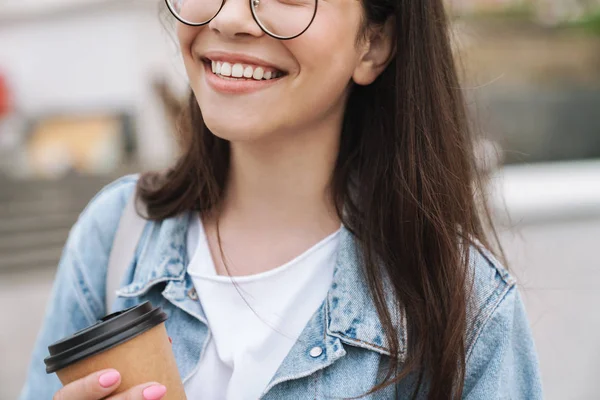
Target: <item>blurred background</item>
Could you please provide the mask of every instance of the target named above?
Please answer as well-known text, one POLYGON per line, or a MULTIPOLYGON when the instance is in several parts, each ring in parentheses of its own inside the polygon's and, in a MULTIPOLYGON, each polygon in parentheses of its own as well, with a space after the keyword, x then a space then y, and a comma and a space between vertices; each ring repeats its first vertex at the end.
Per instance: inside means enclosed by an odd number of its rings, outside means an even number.
MULTIPOLYGON (((104 185, 124 174, 167 167, 177 154, 172 118, 188 85, 175 40, 161 16, 159 0, 0 0, 0 304, 4 304, 4 324, 0 334, 0 400, 16 398, 23 382, 32 346, 39 328, 58 260, 69 230, 86 203, 104 185)), ((478 143, 495 217, 510 266, 519 280, 539 352, 545 393, 548 399, 600 399, 600 260, 597 252, 600 245, 600 0, 447 0, 452 15, 454 44, 464 76, 463 85, 472 116, 473 126, 482 135, 478 143)))

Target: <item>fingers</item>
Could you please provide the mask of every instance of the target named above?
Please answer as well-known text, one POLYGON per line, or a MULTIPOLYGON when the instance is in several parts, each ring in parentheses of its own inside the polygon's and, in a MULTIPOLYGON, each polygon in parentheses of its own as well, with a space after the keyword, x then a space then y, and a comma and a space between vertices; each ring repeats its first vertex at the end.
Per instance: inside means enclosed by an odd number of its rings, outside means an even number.
POLYGON ((116 390, 121 382, 121 377, 118 371, 112 369, 108 369, 93 373, 83 378, 66 385, 58 392, 54 395, 53 400, 99 400, 107 398, 111 400, 161 400, 165 395, 167 390, 165 386, 155 382, 151 382, 136 386, 124 392, 114 396, 109 395, 116 390))
POLYGON ((105 398, 117 388, 121 381, 121 377, 117 370, 111 369, 96 372, 76 381, 64 386, 61 390, 54 395, 53 400, 99 400, 105 398))
POLYGON ((166 387, 160 384, 156 383, 147 383, 145 384, 139 385, 117 395, 109 397, 109 400, 160 400, 165 396, 167 391, 166 387))

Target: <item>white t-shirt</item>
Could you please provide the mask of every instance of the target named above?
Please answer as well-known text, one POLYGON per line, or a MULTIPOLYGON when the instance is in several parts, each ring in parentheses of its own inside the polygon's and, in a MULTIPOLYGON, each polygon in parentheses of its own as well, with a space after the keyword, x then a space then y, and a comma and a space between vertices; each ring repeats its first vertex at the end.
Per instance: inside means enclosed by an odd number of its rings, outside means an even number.
POLYGON ((234 277, 217 275, 201 221, 198 215, 193 215, 187 238, 190 263, 188 269, 206 315, 210 333, 197 370, 184 386, 188 400, 219 400, 255 400, 259 398, 310 319, 322 303, 331 285, 339 240, 339 230, 326 238, 289 262, 275 269, 257 275, 234 277))

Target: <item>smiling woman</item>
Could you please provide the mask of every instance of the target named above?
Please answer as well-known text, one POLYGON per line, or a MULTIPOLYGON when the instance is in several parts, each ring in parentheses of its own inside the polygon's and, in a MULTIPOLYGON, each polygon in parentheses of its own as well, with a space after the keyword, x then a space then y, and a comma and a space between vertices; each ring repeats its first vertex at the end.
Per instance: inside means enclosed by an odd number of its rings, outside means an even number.
MULTIPOLYGON (((109 398, 119 383, 102 386, 102 373, 118 378, 115 371, 94 374, 61 388, 57 381, 43 373, 41 360, 49 343, 109 312, 150 301, 160 304, 171 318, 165 323, 188 398, 225 399, 425 398, 430 399, 542 398, 537 359, 523 305, 513 277, 492 254, 483 227, 489 220, 473 197, 481 190, 461 91, 454 66, 442 0, 314 0, 190 0, 180 3, 166 1, 177 24, 177 37, 190 85, 189 99, 180 123, 181 156, 169 170, 122 178, 102 191, 81 215, 65 247, 46 324, 40 336, 23 399, 45 398, 80 399, 82 387, 95 394, 89 399, 109 398), (110 311, 105 306, 106 270, 115 237, 129 237, 136 256, 121 261, 128 267, 110 311), (129 222, 135 203, 146 222, 141 237, 116 235, 120 217, 129 222), (59 312, 68 305, 74 312, 59 312)), ((158 399, 166 395, 160 383, 149 382, 150 391, 130 391, 128 399, 158 399)))

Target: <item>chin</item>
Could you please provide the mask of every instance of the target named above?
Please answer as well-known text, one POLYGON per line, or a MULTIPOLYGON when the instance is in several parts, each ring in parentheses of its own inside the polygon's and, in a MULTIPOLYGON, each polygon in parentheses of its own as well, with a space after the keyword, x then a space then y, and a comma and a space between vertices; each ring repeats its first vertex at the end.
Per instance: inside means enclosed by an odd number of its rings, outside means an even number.
POLYGON ((220 101, 209 101, 209 99, 201 98, 199 104, 205 124, 214 135, 228 141, 253 141, 262 139, 270 136, 275 132, 279 131, 286 126, 281 117, 273 110, 265 107, 255 107, 249 102, 232 101, 226 106, 220 101))
POLYGON ((255 141, 269 136, 268 130, 263 126, 233 119, 226 120, 211 118, 204 121, 206 125, 214 135, 220 138, 232 142, 255 141))

